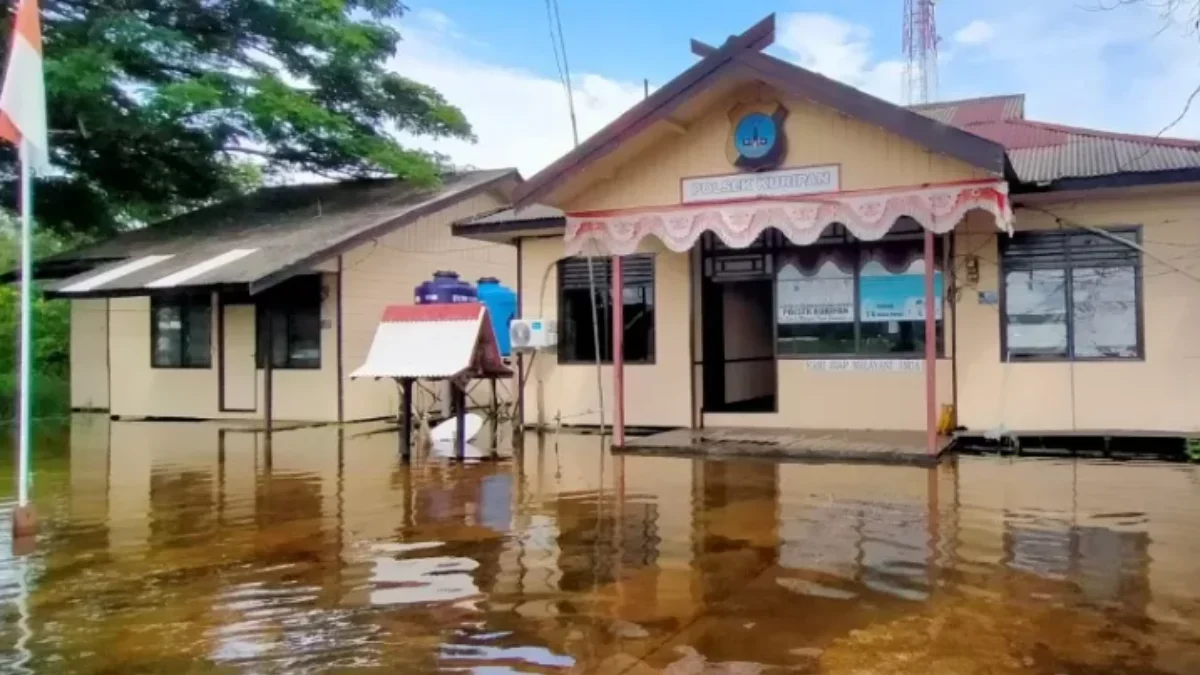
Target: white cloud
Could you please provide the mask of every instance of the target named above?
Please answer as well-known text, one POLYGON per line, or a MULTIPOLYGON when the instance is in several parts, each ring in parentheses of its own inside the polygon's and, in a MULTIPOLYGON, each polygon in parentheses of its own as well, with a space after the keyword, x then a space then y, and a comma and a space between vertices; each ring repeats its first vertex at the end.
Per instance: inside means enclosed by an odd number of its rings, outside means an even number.
POLYGON ((786 59, 806 68, 861 89, 876 96, 894 101, 902 100, 904 64, 897 60, 875 61, 871 50, 871 32, 866 28, 827 14, 807 13, 792 13, 780 17, 776 43, 786 59))
POLYGON ((442 32, 447 32, 451 27, 453 22, 447 15, 440 11, 432 8, 419 8, 413 14, 414 18, 436 30, 442 32))
MULTIPOLYGON (((422 25, 405 27, 405 37, 391 64, 396 71, 419 82, 433 86, 453 104, 461 108, 474 129, 478 142, 474 144, 454 139, 405 138, 406 144, 447 154, 457 164, 485 168, 517 167, 526 178, 571 149, 573 141, 565 91, 559 80, 522 69, 491 64, 463 55, 443 36, 454 30, 452 23, 445 23, 436 31, 426 31, 422 25)), ((603 127, 643 97, 643 84, 617 81, 597 74, 575 73, 572 79, 576 112, 581 140, 603 127)), ((550 58, 550 50, 547 44, 547 62, 550 58)))
POLYGON ((958 43, 965 45, 979 45, 990 41, 995 35, 995 30, 989 22, 982 20, 976 19, 964 27, 954 33, 954 40, 958 43))
MULTIPOLYGON (((1012 0, 1003 13, 978 16, 955 34, 953 44, 965 45, 952 58, 943 53, 939 97, 945 99, 1008 93, 1026 93, 1029 117, 1048 121, 1134 133, 1155 133, 1179 113, 1187 96, 1200 82, 1200 49, 1190 37, 1177 30, 1154 35, 1161 24, 1153 11, 1135 8, 1120 12, 1085 12, 1070 0, 1012 0)), ((439 12, 417 10, 402 27, 405 38, 391 64, 398 72, 434 87, 465 112, 479 139, 477 145, 455 140, 404 139, 413 146, 443 152, 460 164, 486 168, 516 166, 528 177, 572 148, 565 92, 555 76, 492 63, 490 58, 467 56, 467 48, 482 45, 469 36, 460 35, 452 20, 439 12)), ((902 102, 904 63, 879 57, 875 48, 889 37, 873 35, 867 28, 828 14, 793 13, 780 15, 776 54, 800 65, 892 101, 902 102)), ((641 83, 614 79, 599 73, 577 73, 573 80, 581 139, 595 132, 644 97, 641 83)), ((1200 136, 1200 104, 1170 135, 1200 136)), ((487 54, 495 51, 485 47, 469 51, 487 54)), ((548 44, 545 63, 552 64, 548 44)))

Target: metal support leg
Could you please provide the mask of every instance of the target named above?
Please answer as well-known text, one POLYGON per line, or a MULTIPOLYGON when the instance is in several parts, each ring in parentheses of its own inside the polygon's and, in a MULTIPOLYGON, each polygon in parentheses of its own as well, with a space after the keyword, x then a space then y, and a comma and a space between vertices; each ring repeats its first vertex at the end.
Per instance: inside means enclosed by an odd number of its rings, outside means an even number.
POLYGON ((400 453, 404 462, 409 462, 411 458, 413 407, 413 380, 405 378, 401 383, 402 388, 400 441, 400 453))
POLYGON ((459 462, 463 461, 465 457, 465 447, 466 443, 465 434, 466 397, 465 388, 457 383, 451 384, 455 395, 456 432, 455 437, 455 446, 456 457, 459 462))

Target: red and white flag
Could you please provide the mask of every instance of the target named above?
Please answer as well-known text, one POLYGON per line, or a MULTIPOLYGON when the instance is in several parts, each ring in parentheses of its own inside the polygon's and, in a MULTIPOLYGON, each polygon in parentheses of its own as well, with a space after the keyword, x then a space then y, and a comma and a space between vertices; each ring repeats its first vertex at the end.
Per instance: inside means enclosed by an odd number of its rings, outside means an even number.
POLYGON ((45 95, 43 75, 42 44, 38 0, 19 0, 0 100, 0 136, 19 146, 26 141, 28 154, 25 159, 34 172, 43 172, 49 168, 45 95))

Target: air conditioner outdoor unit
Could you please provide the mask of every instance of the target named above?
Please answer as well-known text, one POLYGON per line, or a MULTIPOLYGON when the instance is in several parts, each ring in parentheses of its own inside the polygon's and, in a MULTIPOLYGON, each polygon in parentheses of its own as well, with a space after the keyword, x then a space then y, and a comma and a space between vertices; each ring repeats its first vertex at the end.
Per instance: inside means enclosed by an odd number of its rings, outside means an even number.
POLYGON ((512 349, 518 351, 532 351, 554 347, 557 343, 558 334, 557 327, 557 321, 553 319, 513 319, 510 324, 510 341, 512 349))

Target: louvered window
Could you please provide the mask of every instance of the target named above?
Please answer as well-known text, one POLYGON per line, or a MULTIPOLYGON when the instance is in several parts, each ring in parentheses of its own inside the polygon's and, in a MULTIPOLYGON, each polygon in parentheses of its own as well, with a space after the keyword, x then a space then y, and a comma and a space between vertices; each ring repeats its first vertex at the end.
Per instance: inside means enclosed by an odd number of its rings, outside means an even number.
POLYGON ((1140 240, 1140 228, 1113 228, 1101 233, 1079 230, 1018 233, 1002 245, 1001 258, 1002 286, 1002 358, 1010 360, 1077 360, 1142 358, 1141 257, 1136 247, 1140 240))
MULTIPOLYGON (((593 279, 589 282, 589 267, 587 258, 569 258, 558 262, 559 286, 559 333, 558 358, 560 363, 595 362, 596 344, 592 308, 592 288, 595 292, 596 318, 599 323, 599 347, 602 362, 612 362, 612 326, 611 259, 593 258, 591 265, 593 279)), ((654 359, 654 259, 652 255, 641 254, 622 257, 624 317, 624 359, 626 363, 652 363, 654 359)))

